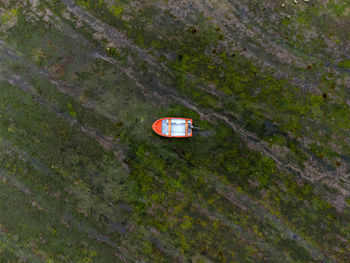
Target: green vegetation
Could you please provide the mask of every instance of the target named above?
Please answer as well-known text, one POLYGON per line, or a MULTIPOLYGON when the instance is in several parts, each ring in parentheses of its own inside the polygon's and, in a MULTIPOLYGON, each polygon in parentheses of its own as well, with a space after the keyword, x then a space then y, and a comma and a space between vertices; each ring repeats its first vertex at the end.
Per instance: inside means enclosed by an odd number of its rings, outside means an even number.
POLYGON ((287 3, 283 8, 278 2, 226 1, 185 3, 176 9, 169 1, 152 1, 145 3, 130 1, 74 0, 27 2, 13 0, 0 3, 1 18, 6 26, 0 28, 0 261, 9 262, 315 262, 348 262, 350 247, 350 209, 348 181, 349 159, 348 133, 350 126, 348 103, 350 99, 346 85, 350 60, 339 51, 349 28, 341 26, 348 13, 341 0, 317 7, 310 3, 287 3), (202 129, 190 139, 169 139, 156 136, 151 129, 152 121, 165 116, 183 116, 191 118, 202 129))
POLYGON ((338 63, 340 64, 337 64, 341 67, 346 68, 350 68, 350 60, 344 60, 338 63))

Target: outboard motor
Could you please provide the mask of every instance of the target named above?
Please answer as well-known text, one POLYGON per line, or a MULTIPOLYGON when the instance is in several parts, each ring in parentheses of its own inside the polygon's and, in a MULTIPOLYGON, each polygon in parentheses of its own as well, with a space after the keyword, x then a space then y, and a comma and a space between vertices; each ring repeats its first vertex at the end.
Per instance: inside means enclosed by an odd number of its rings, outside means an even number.
POLYGON ((194 130, 200 130, 200 128, 198 127, 192 126, 190 123, 188 127, 188 128, 194 130))

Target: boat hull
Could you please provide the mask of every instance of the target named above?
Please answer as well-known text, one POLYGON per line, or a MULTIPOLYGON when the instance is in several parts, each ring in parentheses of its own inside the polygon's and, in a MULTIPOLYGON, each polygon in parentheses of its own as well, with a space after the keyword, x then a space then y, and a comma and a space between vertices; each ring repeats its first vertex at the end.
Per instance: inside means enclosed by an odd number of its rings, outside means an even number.
POLYGON ((165 117, 167 118, 163 118, 159 119, 153 123, 152 127, 153 131, 159 135, 164 137, 175 138, 183 138, 192 137, 192 130, 189 125, 192 125, 192 119, 187 118, 171 117, 165 117))

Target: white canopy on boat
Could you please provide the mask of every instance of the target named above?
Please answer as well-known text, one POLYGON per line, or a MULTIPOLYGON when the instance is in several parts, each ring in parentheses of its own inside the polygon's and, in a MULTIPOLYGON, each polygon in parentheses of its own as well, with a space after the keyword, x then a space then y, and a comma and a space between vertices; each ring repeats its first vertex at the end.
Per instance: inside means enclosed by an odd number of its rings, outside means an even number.
MULTIPOLYGON (((171 136, 186 136, 186 120, 184 119, 171 119, 171 136)), ((169 126, 168 119, 164 120, 162 120, 162 134, 166 135, 170 135, 168 133, 169 126)), ((188 121, 188 126, 191 125, 191 121, 188 121)), ((190 131, 189 132, 190 134, 190 131)))

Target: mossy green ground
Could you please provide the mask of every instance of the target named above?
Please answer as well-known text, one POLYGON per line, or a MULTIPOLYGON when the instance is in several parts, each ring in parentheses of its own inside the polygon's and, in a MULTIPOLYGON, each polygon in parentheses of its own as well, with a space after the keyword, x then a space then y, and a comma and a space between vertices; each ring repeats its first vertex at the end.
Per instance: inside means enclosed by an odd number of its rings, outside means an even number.
POLYGON ((1 26, 0 47, 0 262, 347 262, 350 256, 349 117, 349 51, 349 10, 344 1, 331 1, 327 4, 285 2, 233 1, 116 1, 99 0, 23 1, 10 0, 0 3, 1 26), (151 129, 152 122, 163 116, 182 116, 191 118, 202 130, 190 139, 167 139, 155 135, 151 129))

